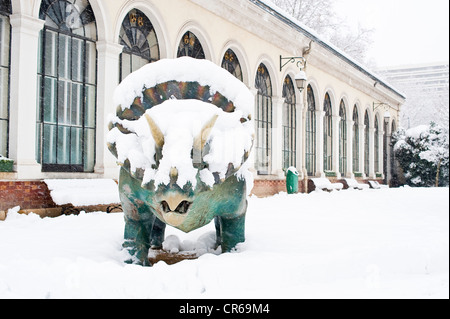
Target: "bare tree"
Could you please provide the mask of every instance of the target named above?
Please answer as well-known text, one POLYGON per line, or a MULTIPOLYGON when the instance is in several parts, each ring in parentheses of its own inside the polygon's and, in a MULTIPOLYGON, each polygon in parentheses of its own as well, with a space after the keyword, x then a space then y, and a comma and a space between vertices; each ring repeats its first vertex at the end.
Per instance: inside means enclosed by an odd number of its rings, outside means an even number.
POLYGON ((312 29, 320 33, 325 34, 331 29, 335 28, 337 25, 337 18, 333 8, 333 0, 273 0, 273 3, 283 9, 293 17, 312 29))
POLYGON ((359 62, 363 62, 369 64, 367 60, 367 53, 370 46, 373 42, 372 38, 373 36, 373 29, 364 28, 360 24, 357 30, 353 31, 349 28, 344 25, 340 25, 336 30, 331 36, 329 40, 335 45, 359 62))
POLYGON ((372 42, 373 30, 359 26, 356 31, 349 27, 342 18, 337 15, 334 6, 335 1, 331 0, 272 0, 273 3, 284 10, 293 17, 302 23, 319 33, 325 38, 359 62, 366 62, 366 54, 372 42))

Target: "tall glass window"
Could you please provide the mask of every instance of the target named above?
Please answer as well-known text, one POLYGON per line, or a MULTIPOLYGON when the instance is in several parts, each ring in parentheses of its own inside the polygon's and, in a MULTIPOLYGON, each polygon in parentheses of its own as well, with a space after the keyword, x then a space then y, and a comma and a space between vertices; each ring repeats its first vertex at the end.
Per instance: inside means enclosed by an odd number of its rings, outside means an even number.
POLYGON ((370 132, 369 127, 370 127, 370 123, 368 111, 365 112, 364 123, 365 127, 364 136, 364 172, 366 176, 369 176, 369 167, 370 141, 369 136, 370 132))
POLYGON ((272 89, 271 80, 267 69, 263 63, 258 68, 255 83, 255 87, 258 91, 256 99, 256 122, 257 130, 256 153, 256 167, 258 174, 267 175, 271 173, 271 167, 272 155, 271 153, 272 145, 272 89))
POLYGON ((379 140, 378 136, 379 132, 379 126, 378 119, 379 118, 375 117, 374 130, 374 158, 375 172, 378 173, 380 172, 380 168, 379 145, 379 140))
POLYGON ((305 156, 306 168, 308 176, 314 176, 316 169, 316 108, 314 94, 311 86, 307 86, 307 100, 306 125, 306 134, 305 138, 306 142, 305 156))
POLYGON ((124 46, 123 51, 120 56, 120 81, 126 77, 129 74, 148 63, 156 61, 160 59, 160 54, 157 36, 152 24, 144 13, 137 9, 132 9, 123 20, 119 36, 120 44, 124 46))
POLYGON ((296 166, 296 101, 294 85, 290 76, 286 76, 283 87, 283 96, 284 100, 283 107, 283 116, 282 120, 283 136, 283 168, 287 169, 291 166, 296 166))
POLYGON ((241 66, 237 57, 235 53, 230 49, 228 49, 225 54, 223 58, 221 67, 225 69, 231 73, 234 76, 241 81, 243 81, 243 75, 241 66))
POLYGON ((342 176, 344 176, 347 172, 346 166, 347 160, 347 122, 346 124, 347 119, 345 105, 344 101, 341 101, 340 105, 339 116, 340 114, 339 131, 339 170, 342 176))
POLYGON ((360 172, 359 161, 359 117, 358 112, 356 104, 354 107, 353 114, 353 139, 352 144, 353 152, 353 172, 360 172))
POLYGON ((40 37, 38 72, 37 159, 42 165, 42 170, 46 172, 93 172, 95 163, 96 102, 96 45, 97 35, 95 18, 88 0, 43 0, 40 9, 40 19, 45 20, 44 28, 41 32, 40 37))
POLYGON ((7 157, 8 155, 9 117, 9 85, 10 63, 10 27, 9 16, 11 13, 11 4, 10 0, 2 0, 0 3, 0 155, 7 157))
POLYGON ((188 31, 183 36, 180 42, 178 49, 177 57, 188 56, 197 59, 205 59, 205 54, 201 44, 197 37, 192 32, 188 31))
MULTIPOLYGON (((397 174, 397 168, 396 170, 395 160, 394 145, 392 144, 388 147, 390 147, 390 158, 389 158, 391 170, 391 174, 393 179, 396 178, 397 174)), ((397 129, 395 121, 392 121, 391 128, 391 136, 398 131, 397 130, 397 129)))
POLYGON ((333 137, 332 126, 332 113, 331 100, 329 94, 327 93, 324 100, 324 106, 323 110, 325 111, 323 122, 323 140, 324 168, 323 166, 324 171, 332 171, 332 156, 333 148, 332 141, 333 137))

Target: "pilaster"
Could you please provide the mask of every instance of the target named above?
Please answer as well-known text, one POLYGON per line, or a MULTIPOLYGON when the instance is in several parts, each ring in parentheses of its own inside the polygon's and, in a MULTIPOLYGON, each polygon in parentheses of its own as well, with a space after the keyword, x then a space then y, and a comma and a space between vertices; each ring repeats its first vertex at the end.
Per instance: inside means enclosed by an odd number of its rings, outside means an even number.
POLYGON ((272 100, 273 109, 272 128, 272 144, 271 148, 272 156, 272 167, 271 174, 276 176, 280 178, 284 178, 284 174, 282 165, 282 161, 283 137, 282 120, 284 99, 280 97, 273 97, 272 100))
POLYGON ((107 136, 108 118, 110 114, 115 115, 117 105, 115 105, 113 97, 115 89, 119 83, 119 62, 120 54, 123 50, 123 46, 118 44, 104 41, 97 42, 98 62, 97 105, 97 127, 102 129, 98 129, 96 133, 96 161, 95 172, 104 174, 105 178, 118 178, 119 170, 114 157, 107 148, 107 136))
POLYGON ((44 25, 44 21, 21 13, 10 15, 11 31, 11 54, 10 99, 10 110, 9 157, 14 160, 18 179, 27 179, 34 178, 40 174, 41 167, 36 160, 36 120, 38 103, 37 98, 37 80, 38 60, 35 54, 39 49, 39 34, 44 25), (30 52, 33 58, 30 58, 30 52))
POLYGON ((346 126, 347 130, 346 134, 347 143, 346 147, 347 149, 346 174, 347 175, 342 177, 354 178, 353 169, 353 129, 354 121, 352 120, 347 119, 346 122, 346 126))
POLYGON ((369 128, 369 178, 375 178, 375 155, 375 149, 374 145, 375 133, 375 129, 373 128, 369 128))
POLYGON ((338 115, 332 115, 332 133, 333 131, 332 138, 332 171, 335 172, 337 177, 339 178, 340 176, 339 162, 340 158, 339 149, 340 130, 339 129, 341 117, 338 115))
POLYGON ((324 147, 323 149, 324 141, 324 132, 323 119, 325 115, 325 112, 321 110, 316 110, 316 129, 317 127, 316 136, 316 171, 315 175, 318 177, 324 177, 324 168, 323 170, 324 162, 323 158, 324 156, 324 147))
POLYGON ((367 177, 365 175, 365 127, 367 127, 363 124, 360 124, 359 127, 359 170, 362 174, 363 177, 367 177))

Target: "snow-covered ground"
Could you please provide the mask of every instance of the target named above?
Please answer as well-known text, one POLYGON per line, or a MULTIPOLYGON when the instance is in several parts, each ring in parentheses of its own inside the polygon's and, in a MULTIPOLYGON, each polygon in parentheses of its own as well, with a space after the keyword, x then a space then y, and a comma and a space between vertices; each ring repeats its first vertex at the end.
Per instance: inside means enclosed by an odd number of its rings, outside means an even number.
MULTIPOLYGON (((449 298, 449 188, 435 189, 401 188, 391 189, 355 191, 349 190, 330 193, 317 192, 310 194, 287 195, 282 194, 266 199, 250 198, 246 227, 247 242, 240 244, 236 252, 219 255, 208 253, 195 260, 189 260, 170 266, 160 262, 153 267, 143 267, 123 264, 124 255, 121 250, 124 223, 122 214, 95 213, 41 219, 35 215, 19 215, 11 211, 6 221, 0 223, 0 298, 449 298)), ((169 227, 166 236, 177 236, 180 242, 200 246, 208 243, 215 228, 212 224, 187 235, 169 227)))

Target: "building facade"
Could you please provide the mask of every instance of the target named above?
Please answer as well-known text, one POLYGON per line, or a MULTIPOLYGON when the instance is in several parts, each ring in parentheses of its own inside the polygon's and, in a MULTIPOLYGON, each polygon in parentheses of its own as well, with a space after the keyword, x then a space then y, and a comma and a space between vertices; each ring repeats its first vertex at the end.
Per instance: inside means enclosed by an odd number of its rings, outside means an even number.
POLYGON ((144 65, 161 59, 185 56, 210 60, 226 69, 246 84, 255 96, 255 110, 254 115, 257 138, 251 158, 255 180, 254 193, 263 195, 284 190, 284 169, 294 166, 298 169, 302 186, 310 177, 389 179, 389 150, 385 141, 398 126, 399 110, 405 98, 400 93, 302 25, 262 1, 256 0, 38 0, 0 0, 0 133, 0 153, 14 160, 14 173, 0 173, 0 181, 19 182, 58 178, 118 178, 118 169, 115 159, 106 148, 107 119, 116 109, 112 98, 115 87, 125 76, 144 65), (289 63, 281 69, 280 57, 305 57, 306 63, 307 85, 301 93, 295 86, 295 76, 299 71, 295 63, 289 63))

